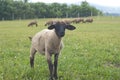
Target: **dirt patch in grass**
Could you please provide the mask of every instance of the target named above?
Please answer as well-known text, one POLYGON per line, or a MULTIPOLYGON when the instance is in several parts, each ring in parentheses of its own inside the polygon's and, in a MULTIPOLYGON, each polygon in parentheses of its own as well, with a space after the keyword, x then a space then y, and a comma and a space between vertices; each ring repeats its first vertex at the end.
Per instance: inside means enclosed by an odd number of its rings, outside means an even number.
POLYGON ((113 65, 117 68, 120 68, 120 62, 119 64, 118 64, 113 65))
POLYGON ((106 67, 111 67, 120 68, 120 63, 117 63, 107 62, 103 65, 106 67))

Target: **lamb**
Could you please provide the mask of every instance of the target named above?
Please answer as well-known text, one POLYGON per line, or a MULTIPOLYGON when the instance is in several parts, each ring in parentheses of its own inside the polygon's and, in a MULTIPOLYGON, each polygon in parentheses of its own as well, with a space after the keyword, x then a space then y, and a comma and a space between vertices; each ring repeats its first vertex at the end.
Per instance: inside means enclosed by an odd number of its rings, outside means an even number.
POLYGON ((45 55, 47 60, 48 65, 50 74, 50 80, 56 79, 58 78, 57 76, 57 72, 58 58, 61 50, 63 46, 62 38, 64 37, 65 33, 65 29, 72 30, 76 29, 77 28, 72 25, 67 25, 63 22, 56 22, 58 23, 49 26, 48 29, 45 29, 39 32, 34 36, 32 38, 32 43, 30 51, 30 63, 31 67, 34 67, 34 58, 35 54, 37 51, 40 52, 40 53, 45 55), (53 65, 51 58, 53 54, 54 56, 54 63, 53 65))
POLYGON ((29 27, 35 25, 36 25, 36 28, 38 26, 37 21, 33 21, 29 23, 28 26, 29 27))

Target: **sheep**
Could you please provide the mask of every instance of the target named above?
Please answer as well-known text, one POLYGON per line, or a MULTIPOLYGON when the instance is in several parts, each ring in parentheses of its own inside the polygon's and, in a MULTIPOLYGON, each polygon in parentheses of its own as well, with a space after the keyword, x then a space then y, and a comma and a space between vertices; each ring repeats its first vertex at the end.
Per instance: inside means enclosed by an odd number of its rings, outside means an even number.
POLYGON ((50 20, 51 21, 47 21, 45 24, 45 26, 49 26, 57 23, 58 22, 64 22, 66 25, 71 23, 73 21, 69 20, 60 20, 62 21, 58 20, 50 20))
POLYGON ((76 18, 78 19, 74 19, 72 22, 72 23, 76 23, 76 24, 84 21, 84 19, 80 18, 76 18))
POLYGON ((73 21, 72 19, 72 23, 76 23, 76 20, 78 19, 74 19, 73 21))
POLYGON ((47 22, 46 21, 45 26, 49 26, 54 24, 58 22, 58 20, 51 20, 47 22))
POLYGON ((38 26, 37 21, 33 21, 29 23, 28 26, 29 27, 35 25, 36 25, 36 28, 38 26))
POLYGON ((72 30, 76 29, 77 28, 72 25, 67 25, 63 22, 56 22, 58 23, 48 26, 48 29, 45 29, 35 34, 36 35, 32 37, 32 41, 31 41, 32 43, 30 51, 30 66, 33 67, 34 67, 34 57, 36 52, 38 51, 40 53, 45 55, 47 60, 48 65, 50 74, 50 80, 51 80, 59 78, 57 76, 57 71, 58 59, 60 52, 63 47, 62 37, 63 38, 65 34, 65 29, 72 30), (53 54, 54 56, 54 63, 53 65, 51 58, 53 54))
POLYGON ((52 19, 51 21, 46 22, 45 25, 45 26, 50 25, 54 24, 53 23, 52 19))
POLYGON ((93 21, 93 19, 91 18, 87 19, 84 21, 84 23, 89 22, 87 23, 92 23, 93 21))
POLYGON ((69 24, 67 25, 71 24, 72 21, 70 20, 62 20, 66 25, 69 24))

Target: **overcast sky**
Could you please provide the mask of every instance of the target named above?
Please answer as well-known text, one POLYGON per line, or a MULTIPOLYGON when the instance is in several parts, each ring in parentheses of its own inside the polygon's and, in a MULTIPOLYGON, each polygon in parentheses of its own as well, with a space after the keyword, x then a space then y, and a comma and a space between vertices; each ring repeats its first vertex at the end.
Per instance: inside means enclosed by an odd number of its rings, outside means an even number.
MULTIPOLYGON (((91 3, 103 6, 107 6, 116 7, 120 7, 120 0, 85 0, 89 3, 91 3)), ((62 3, 69 3, 67 4, 80 3, 82 1, 86 1, 84 0, 28 0, 31 2, 38 2, 51 3, 55 2, 62 3)))

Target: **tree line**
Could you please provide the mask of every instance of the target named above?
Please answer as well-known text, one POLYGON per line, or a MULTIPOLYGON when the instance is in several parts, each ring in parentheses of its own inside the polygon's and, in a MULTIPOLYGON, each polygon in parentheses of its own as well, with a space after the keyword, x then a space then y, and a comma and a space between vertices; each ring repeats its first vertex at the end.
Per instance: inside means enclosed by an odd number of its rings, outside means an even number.
POLYGON ((57 3, 46 4, 41 2, 34 3, 30 3, 26 1, 28 0, 21 1, 23 0, 14 1, 16 0, 0 0, 0 20, 7 20, 22 19, 26 19, 41 18, 57 18, 72 17, 84 17, 93 16, 102 15, 102 12, 94 7, 89 5, 89 3, 85 1, 82 2, 81 5, 77 5, 73 4, 70 5, 57 3))

